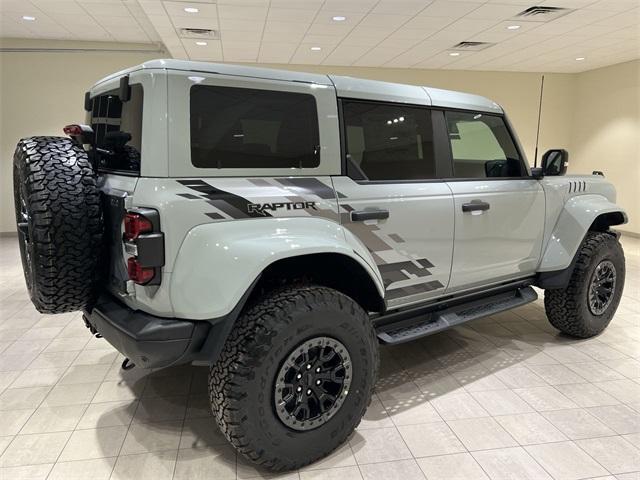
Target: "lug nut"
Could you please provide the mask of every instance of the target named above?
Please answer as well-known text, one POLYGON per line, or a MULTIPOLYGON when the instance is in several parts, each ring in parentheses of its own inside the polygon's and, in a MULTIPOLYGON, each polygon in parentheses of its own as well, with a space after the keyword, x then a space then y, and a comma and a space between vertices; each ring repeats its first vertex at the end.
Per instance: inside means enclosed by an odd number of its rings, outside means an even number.
POLYGON ((321 380, 317 380, 316 383, 316 385, 320 385, 321 384, 321 380))
POLYGON ((302 387, 300 385, 297 389, 297 391, 298 393, 302 391, 302 387))
POLYGON ((301 377, 303 376, 299 373, 300 374, 297 374, 296 378, 299 379, 303 378, 301 377))
POLYGON ((307 391, 307 395, 311 395, 312 391, 313 390, 309 389, 307 391))
POLYGON ((311 364, 307 364, 306 368, 307 370, 311 369, 311 364))
POLYGON ((320 373, 321 369, 322 368, 318 367, 317 366, 316 373, 320 373))

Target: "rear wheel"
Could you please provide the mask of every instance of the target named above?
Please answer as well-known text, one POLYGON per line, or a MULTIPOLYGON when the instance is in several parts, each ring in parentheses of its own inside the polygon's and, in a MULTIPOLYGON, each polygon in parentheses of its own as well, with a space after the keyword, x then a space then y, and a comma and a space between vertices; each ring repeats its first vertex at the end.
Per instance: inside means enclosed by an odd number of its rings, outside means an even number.
POLYGON ((356 302, 335 290, 318 286, 289 288, 269 294, 242 315, 230 335, 217 363, 211 368, 209 386, 211 405, 218 424, 228 440, 250 461, 276 471, 297 469, 329 454, 346 440, 359 423, 370 401, 378 366, 377 339, 367 314, 356 302))
POLYGON ((579 250, 575 268, 567 287, 563 289, 551 289, 545 291, 545 309, 550 323, 556 328, 564 333, 581 338, 587 338, 601 333, 611 321, 621 299, 625 278, 625 261, 622 247, 615 236, 606 232, 589 232, 579 250))
POLYGON ((103 225, 99 191, 95 175, 84 150, 67 137, 31 137, 20 140, 15 151, 13 168, 15 208, 19 242, 26 284, 32 301, 39 312, 46 313, 59 313, 79 310, 89 305, 94 300, 102 250, 103 225))

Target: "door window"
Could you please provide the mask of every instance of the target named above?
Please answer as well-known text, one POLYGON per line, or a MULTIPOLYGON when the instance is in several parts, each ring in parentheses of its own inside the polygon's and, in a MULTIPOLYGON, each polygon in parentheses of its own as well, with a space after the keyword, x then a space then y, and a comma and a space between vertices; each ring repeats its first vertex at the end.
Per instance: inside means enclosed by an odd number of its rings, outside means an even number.
POLYGON ((499 116, 469 112, 446 112, 446 120, 452 152, 454 176, 460 178, 522 177, 528 174, 523 167, 521 158, 503 119, 499 116))
POLYGON ((319 166, 319 139, 318 118, 315 99, 312 95, 300 93, 201 85, 194 85, 190 93, 190 119, 191 159, 194 166, 201 168, 311 168, 319 166))
POLYGON ((345 130, 347 159, 350 168, 359 173, 358 178, 372 180, 395 180, 428 179, 435 177, 435 166, 433 136, 430 109, 401 105, 351 101, 343 101, 343 121, 345 130))

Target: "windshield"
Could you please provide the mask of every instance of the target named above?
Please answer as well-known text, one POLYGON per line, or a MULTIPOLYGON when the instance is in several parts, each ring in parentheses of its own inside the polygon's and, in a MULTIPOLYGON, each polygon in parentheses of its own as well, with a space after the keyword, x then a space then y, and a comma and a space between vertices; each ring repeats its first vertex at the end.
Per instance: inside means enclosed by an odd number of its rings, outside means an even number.
POLYGON ((132 174, 139 174, 140 170, 141 154, 143 95, 143 87, 139 84, 132 84, 131 89, 131 96, 129 101, 123 103, 119 98, 117 89, 92 98, 92 109, 90 113, 90 124, 94 132, 94 152, 98 168, 102 170, 117 171, 132 174))

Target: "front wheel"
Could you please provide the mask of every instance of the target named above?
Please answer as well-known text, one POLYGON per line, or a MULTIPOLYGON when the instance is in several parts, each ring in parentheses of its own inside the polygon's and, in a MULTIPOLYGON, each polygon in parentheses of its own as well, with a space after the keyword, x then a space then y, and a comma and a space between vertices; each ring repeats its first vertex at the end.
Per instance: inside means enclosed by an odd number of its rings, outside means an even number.
POLYGON ((622 247, 615 236, 607 232, 589 232, 579 250, 575 268, 567 287, 563 289, 551 289, 545 291, 545 309, 550 323, 556 328, 566 334, 581 338, 589 338, 602 332, 612 320, 621 298, 625 280, 625 261, 622 247))
POLYGON ((376 335, 366 312, 352 299, 334 290, 319 286, 289 287, 269 294, 251 307, 238 319, 216 364, 211 367, 209 386, 211 406, 221 430, 232 445, 251 461, 273 471, 294 470, 326 456, 343 443, 358 425, 370 402, 379 362, 376 335))

